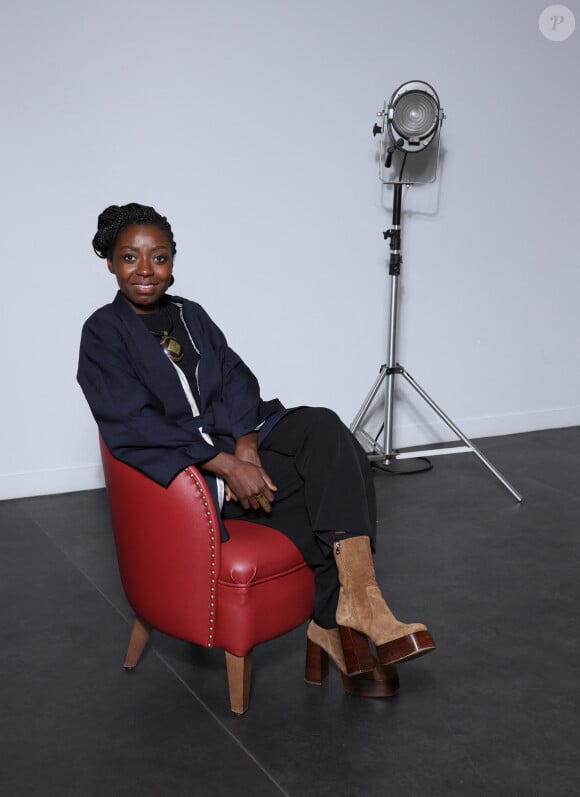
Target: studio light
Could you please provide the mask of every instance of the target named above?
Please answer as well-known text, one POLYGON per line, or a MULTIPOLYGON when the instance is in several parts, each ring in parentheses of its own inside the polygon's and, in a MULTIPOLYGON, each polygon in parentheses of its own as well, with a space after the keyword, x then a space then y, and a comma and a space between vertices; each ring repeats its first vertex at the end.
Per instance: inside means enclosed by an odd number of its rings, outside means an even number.
MULTIPOLYGON (((381 163, 388 170, 391 166, 393 153, 397 150, 406 154, 420 152, 430 145, 437 135, 445 115, 437 93, 431 85, 423 81, 409 81, 400 86, 385 103, 383 109, 377 115, 383 118, 383 124, 374 124, 373 135, 382 134, 381 150, 382 148, 381 163)), ((387 179, 383 182, 396 182, 387 179)))
POLYGON ((419 81, 411 81, 400 86, 391 97, 388 106, 388 133, 393 143, 397 148, 408 152, 417 151, 426 147, 431 143, 443 118, 443 114, 437 93, 429 84, 419 81))
POLYGON ((393 189, 392 206, 392 226, 382 234, 390 247, 389 271, 391 286, 389 334, 387 345, 388 361, 380 366, 378 375, 349 428, 370 449, 367 453, 370 461, 379 467, 392 472, 415 472, 431 466, 428 456, 461 451, 474 453, 490 471, 519 502, 522 497, 503 476, 421 387, 397 359, 398 288, 403 260, 401 247, 402 195, 403 188, 433 182, 436 178, 440 159, 441 127, 445 115, 436 92, 430 84, 422 81, 410 81, 400 85, 376 115, 382 119, 381 124, 374 123, 373 136, 380 135, 379 169, 381 182, 393 189), (393 435, 395 380, 405 381, 463 444, 440 445, 419 451, 418 447, 393 448, 393 435), (366 430, 364 424, 368 412, 383 383, 385 387, 384 421, 377 435, 373 437, 366 430), (413 160, 417 166, 423 160, 431 163, 431 179, 424 179, 420 168, 417 177, 412 176, 406 168, 413 160), (426 150, 435 139, 438 144, 422 158, 413 156, 426 150), (417 462, 409 469, 401 469, 400 462, 407 459, 417 462), (384 444, 379 443, 380 433, 384 433, 384 444))

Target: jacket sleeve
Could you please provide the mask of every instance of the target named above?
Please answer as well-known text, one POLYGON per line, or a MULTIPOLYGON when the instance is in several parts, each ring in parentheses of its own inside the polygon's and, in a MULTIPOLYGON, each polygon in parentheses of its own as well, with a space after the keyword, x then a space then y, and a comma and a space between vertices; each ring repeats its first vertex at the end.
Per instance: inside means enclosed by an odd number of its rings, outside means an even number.
POLYGON ((277 399, 266 402, 262 401, 258 380, 250 369, 236 352, 230 348, 222 331, 203 309, 199 308, 213 346, 218 355, 221 371, 220 377, 222 418, 220 418, 218 405, 214 406, 217 425, 237 440, 240 436, 257 429, 269 415, 283 409, 283 405, 277 399))
POLYGON ((223 372, 223 386, 225 402, 230 419, 232 436, 237 440, 241 436, 256 429, 259 424, 265 419, 261 417, 262 401, 260 395, 259 383, 254 375, 237 354, 228 347, 225 353, 223 372))
POLYGON ((166 417, 160 401, 139 376, 132 365, 126 342, 113 324, 94 321, 93 317, 85 323, 82 333, 77 377, 103 438, 114 456, 142 471, 159 483, 167 486, 174 476, 190 464, 197 464, 212 458, 217 450, 204 439, 191 419, 166 417))

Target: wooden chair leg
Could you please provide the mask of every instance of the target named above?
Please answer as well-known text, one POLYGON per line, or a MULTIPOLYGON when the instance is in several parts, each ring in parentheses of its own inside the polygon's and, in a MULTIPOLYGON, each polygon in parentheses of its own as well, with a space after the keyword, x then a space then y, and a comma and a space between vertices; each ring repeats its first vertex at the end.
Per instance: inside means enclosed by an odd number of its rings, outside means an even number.
POLYGON ((225 650, 226 665, 231 709, 234 714, 241 715, 247 711, 249 704, 250 691, 252 668, 252 650, 244 657, 239 657, 225 650))
POLYGON ((124 666, 125 670, 131 670, 135 668, 149 639, 151 632, 151 627, 138 617, 136 617, 133 626, 128 648, 125 659, 124 666))

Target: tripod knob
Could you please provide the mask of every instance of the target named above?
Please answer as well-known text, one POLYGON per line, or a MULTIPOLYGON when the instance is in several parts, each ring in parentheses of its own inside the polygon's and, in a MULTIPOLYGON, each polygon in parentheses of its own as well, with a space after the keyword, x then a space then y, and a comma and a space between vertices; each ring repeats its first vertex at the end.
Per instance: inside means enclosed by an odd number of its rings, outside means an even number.
POLYGON ((383 128, 377 123, 375 123, 373 127, 373 136, 375 136, 378 134, 382 134, 383 130, 383 128))

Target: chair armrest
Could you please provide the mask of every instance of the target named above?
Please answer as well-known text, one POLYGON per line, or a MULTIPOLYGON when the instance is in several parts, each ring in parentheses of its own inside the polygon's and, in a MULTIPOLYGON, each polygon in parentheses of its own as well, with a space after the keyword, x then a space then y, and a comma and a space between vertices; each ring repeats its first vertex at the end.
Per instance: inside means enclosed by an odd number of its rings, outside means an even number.
POLYGON ((213 643, 212 621, 214 608, 215 582, 220 565, 220 531, 219 520, 210 492, 199 470, 193 466, 178 474, 166 489, 136 469, 114 458, 101 438, 100 444, 111 517, 122 583, 128 600, 137 614, 154 628, 177 637, 210 647, 213 643))

